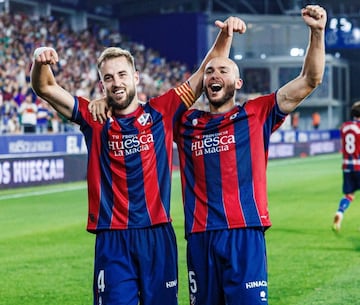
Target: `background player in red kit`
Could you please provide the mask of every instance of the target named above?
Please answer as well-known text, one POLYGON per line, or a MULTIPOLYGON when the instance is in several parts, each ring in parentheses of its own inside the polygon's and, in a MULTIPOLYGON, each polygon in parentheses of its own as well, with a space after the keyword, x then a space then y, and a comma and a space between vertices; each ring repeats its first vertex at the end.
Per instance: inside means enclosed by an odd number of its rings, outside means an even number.
POLYGON ((143 105, 139 103, 136 89, 139 79, 139 75, 135 68, 134 60, 129 52, 118 48, 107 48, 98 58, 98 69, 113 116, 106 120, 105 124, 94 120, 88 109, 88 100, 82 97, 75 97, 58 85, 49 66, 58 62, 58 55, 54 49, 43 47, 35 50, 31 78, 32 87, 37 94, 52 105, 56 110, 79 125, 85 137, 88 150, 88 219, 87 230, 96 234, 94 277, 94 304, 103 305, 173 305, 177 304, 177 254, 176 241, 170 218, 170 189, 172 162, 173 128, 174 123, 202 92, 201 80, 206 63, 215 56, 228 56, 231 45, 233 32, 244 32, 244 23, 238 18, 230 17, 224 22, 216 21, 220 31, 212 49, 208 53, 199 69, 190 77, 188 81, 143 105))
POLYGON ((335 215, 333 223, 333 230, 338 232, 340 229, 344 214, 355 197, 355 191, 360 190, 360 100, 359 102, 354 103, 351 109, 352 120, 343 123, 341 127, 342 153, 343 187, 343 194, 344 194, 339 203, 338 209, 335 215))
POLYGON ((214 58, 206 65, 203 82, 203 87, 210 104, 210 113, 199 110, 190 110, 185 113, 177 127, 175 138, 178 145, 185 215, 185 231, 187 242, 187 258, 189 278, 190 300, 192 305, 268 305, 266 250, 264 232, 271 224, 268 212, 266 173, 269 141, 271 133, 279 127, 288 113, 294 110, 322 81, 325 63, 325 49, 324 42, 326 19, 326 12, 321 6, 311 5, 301 10, 303 19, 310 31, 309 43, 300 75, 273 93, 248 101, 242 106, 235 105, 235 92, 242 87, 238 66, 229 58, 214 58))

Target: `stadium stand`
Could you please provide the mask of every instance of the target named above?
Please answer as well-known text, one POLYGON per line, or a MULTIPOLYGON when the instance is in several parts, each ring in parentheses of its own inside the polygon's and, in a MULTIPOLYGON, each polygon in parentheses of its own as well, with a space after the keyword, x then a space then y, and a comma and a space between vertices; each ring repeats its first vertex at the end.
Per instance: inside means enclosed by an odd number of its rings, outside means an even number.
MULTIPOLYGON (((58 82, 64 87, 75 95, 82 95, 93 99, 101 95, 96 66, 96 59, 103 48, 109 46, 119 46, 129 50, 134 54, 137 67, 141 72, 141 79, 138 91, 141 99, 145 101, 149 97, 158 95, 186 79, 189 74, 189 70, 185 63, 168 61, 156 51, 145 47, 141 44, 129 41, 120 33, 105 28, 93 27, 75 33, 64 20, 51 17, 42 17, 30 16, 23 13, 0 14, 0 134, 23 132, 23 128, 21 119, 22 115, 19 111, 20 106, 30 94, 33 103, 38 106, 43 104, 41 100, 33 94, 29 84, 29 73, 31 65, 33 51, 40 46, 52 46, 60 53, 61 59, 55 71, 58 82)), ((73 130, 72 125, 62 119, 52 109, 48 108, 48 129, 40 129, 51 132, 73 130)), ((36 132, 40 132, 39 127, 36 132)))
MULTIPOLYGON (((18 112, 18 108, 27 95, 31 95, 34 103, 38 106, 42 102, 34 96, 28 84, 32 53, 35 48, 41 45, 51 45, 59 51, 61 59, 56 72, 58 81, 73 94, 87 96, 91 99, 100 95, 97 79, 96 58, 102 48, 111 45, 117 45, 131 50, 135 57, 138 68, 141 72, 141 81, 138 91, 142 100, 159 94, 186 78, 190 69, 185 63, 169 61, 157 51, 145 47, 145 45, 128 40, 125 35, 114 30, 103 24, 115 24, 114 13, 118 18, 124 14, 131 16, 148 13, 163 14, 176 11, 180 12, 199 11, 213 13, 225 13, 230 14, 239 12, 257 15, 289 15, 294 9, 298 12, 304 1, 279 1, 268 3, 268 1, 258 0, 248 3, 232 0, 224 8, 219 1, 214 1, 210 11, 208 5, 210 1, 200 0, 195 2, 188 0, 155 1, 150 9, 148 1, 105 0, 99 5, 98 1, 92 0, 86 1, 86 5, 81 1, 52 0, 46 1, 34 11, 23 5, 27 2, 36 3, 36 1, 14 0, 6 0, 12 10, 7 13, 0 13, 0 134, 21 133, 24 128, 21 123, 21 116, 18 112), (84 30, 74 31, 74 22, 63 16, 59 11, 68 9, 74 11, 70 15, 79 10, 87 9, 89 23, 84 30), (46 8, 46 4, 57 8, 57 10, 46 8), (27 13, 20 13, 18 8, 22 9, 27 13), (97 18, 108 20, 102 23, 97 18)), ((36 128, 37 132, 73 131, 73 126, 61 118, 51 109, 46 109, 48 115, 43 120, 48 120, 48 127, 36 128)), ((329 8, 330 15, 343 13, 347 11, 356 12, 360 9, 359 5, 347 0, 340 2, 332 0, 318 2, 329 8)), ((311 113, 316 109, 310 109, 301 114, 299 129, 308 128, 311 113)), ((339 124, 335 119, 327 120, 328 115, 325 105, 322 115, 324 122, 321 128, 332 128, 339 124)), ((355 78, 349 77, 351 100, 357 100, 360 93, 356 92, 355 78)), ((360 62, 352 62, 350 72, 354 77, 360 69, 360 62)), ((348 94, 341 94, 340 106, 346 108, 350 100, 348 94)), ((243 92, 248 93, 251 82, 246 80, 243 92)), ((238 101, 242 102, 246 98, 239 93, 238 101)), ((349 48, 344 54, 356 52, 349 48)), ((79 27, 83 26, 82 20, 78 22, 79 27)), ((343 110, 339 110, 339 119, 343 110)), ((206 104, 197 103, 199 107, 206 104)), ((0 11, 4 5, 0 3, 0 11)))

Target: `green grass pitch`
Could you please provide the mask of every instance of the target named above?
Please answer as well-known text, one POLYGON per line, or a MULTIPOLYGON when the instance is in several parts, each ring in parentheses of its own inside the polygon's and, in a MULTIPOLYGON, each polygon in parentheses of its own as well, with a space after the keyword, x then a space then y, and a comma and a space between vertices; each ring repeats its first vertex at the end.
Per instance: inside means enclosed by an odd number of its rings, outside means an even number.
MULTIPOLYGON (((341 171, 341 156, 337 154, 300 159, 270 160, 268 166, 268 186, 270 215, 273 225, 266 233, 269 274, 269 305, 349 305, 360 304, 360 224, 359 220, 360 212, 359 201, 357 197, 345 216, 341 233, 336 234, 331 231, 332 219, 341 195, 342 176, 341 171)), ((85 182, 31 188, 7 190, 0 191, 0 305, 92 305, 92 283, 94 235, 85 232, 87 206, 85 182)), ((174 172, 172 202, 172 215, 178 240, 179 254, 179 305, 189 304, 188 300, 183 221, 179 174, 174 172)))

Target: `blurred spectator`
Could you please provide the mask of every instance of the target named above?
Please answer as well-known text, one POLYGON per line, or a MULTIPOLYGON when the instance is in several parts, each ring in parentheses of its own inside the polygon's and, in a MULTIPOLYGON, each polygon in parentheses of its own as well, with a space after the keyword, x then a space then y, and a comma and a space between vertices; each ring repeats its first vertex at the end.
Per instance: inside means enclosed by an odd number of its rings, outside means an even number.
POLYGON ((37 105, 37 124, 36 129, 37 133, 45 133, 48 131, 51 114, 50 116, 49 105, 45 100, 39 99, 39 103, 37 105))
POLYGON ((298 129, 299 125, 300 113, 298 112, 294 112, 291 116, 291 124, 293 129, 296 130, 298 129))
POLYGON ((21 128, 19 118, 17 113, 13 113, 11 117, 9 119, 6 126, 6 133, 14 134, 21 133, 21 128))
POLYGON ((25 99, 30 89, 27 85, 22 86, 24 87, 19 87, 19 90, 15 94, 14 99, 19 107, 25 99))
POLYGON ((57 133, 63 131, 64 131, 63 123, 61 118, 60 118, 58 113, 56 111, 52 111, 54 112, 51 112, 49 128, 48 131, 51 132, 57 133))
POLYGON ((0 107, 1 123, 0 124, 2 133, 9 133, 9 129, 8 127, 9 121, 14 115, 17 116, 18 114, 18 107, 15 101, 8 95, 3 99, 1 104, 0 107))
POLYGON ((312 125, 314 129, 318 129, 320 125, 321 119, 321 117, 319 112, 314 112, 312 115, 312 125))
POLYGON ((21 122, 22 130, 26 133, 35 133, 36 131, 37 117, 37 112, 38 110, 36 105, 32 100, 32 95, 28 94, 25 99, 23 103, 20 105, 19 109, 19 113, 21 116, 21 122))

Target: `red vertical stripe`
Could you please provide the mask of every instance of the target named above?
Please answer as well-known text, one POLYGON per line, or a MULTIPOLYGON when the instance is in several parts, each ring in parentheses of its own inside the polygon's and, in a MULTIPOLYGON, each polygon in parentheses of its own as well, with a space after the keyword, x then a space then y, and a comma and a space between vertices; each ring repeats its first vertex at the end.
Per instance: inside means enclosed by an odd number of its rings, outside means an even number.
MULTIPOLYGON (((268 226, 270 222, 268 213, 267 192, 266 172, 267 160, 267 153, 265 150, 264 145, 263 132, 259 132, 259 127, 255 120, 249 120, 249 131, 250 151, 251 157, 252 177, 254 200, 256 204, 257 214, 263 226, 268 226), (263 153, 263 156, 259 155, 263 153)), ((262 119, 266 119, 266 116, 261 116, 262 119)))
MULTIPOLYGON (((110 161, 110 170, 112 174, 113 205, 112 212, 111 228, 122 228, 126 229, 128 225, 129 207, 128 208, 129 200, 128 196, 125 197, 125 191, 123 190, 128 190, 125 167, 125 163, 124 156, 113 156, 113 153, 110 149, 109 153, 110 161)), ((122 142, 122 137, 120 131, 116 133, 119 134, 120 139, 117 140, 122 142)))
POLYGON ((100 184, 101 176, 100 161, 101 143, 100 134, 94 131, 93 135, 91 149, 89 153, 89 159, 87 175, 91 177, 91 179, 87 179, 88 183, 88 212, 88 230, 95 230, 97 227, 99 217, 100 203, 100 198, 101 188, 100 184))
POLYGON ((193 154, 192 158, 197 160, 193 162, 194 168, 195 177, 196 177, 194 188, 194 193, 197 194, 195 203, 194 220, 192 231, 203 231, 206 229, 208 213, 207 198, 206 193, 207 195, 206 183, 205 176, 206 178, 205 171, 204 160, 203 156, 194 156, 193 154), (203 194, 201 198, 200 194, 203 194))
MULTIPOLYGON (((232 179, 222 179, 222 189, 223 205, 226 216, 228 223, 229 228, 237 227, 241 224, 245 223, 241 207, 240 198, 240 192, 238 183, 239 179, 238 178, 236 154, 236 148, 234 143, 230 152, 220 153, 221 175, 223 177, 232 177, 232 179)), ((234 124, 228 129, 230 134, 234 134, 234 124)))
POLYGON ((159 187, 158 182, 159 181, 158 176, 156 164, 156 155, 154 149, 154 143, 151 143, 151 147, 149 149, 153 152, 149 154, 149 151, 145 151, 141 152, 141 155, 143 166, 145 165, 150 168, 144 168, 143 172, 145 176, 144 177, 144 189, 146 204, 151 223, 158 223, 160 219, 167 219, 166 211, 164 210, 164 206, 161 199, 159 187), (146 159, 149 155, 154 157, 154 160, 148 160, 146 159), (153 204, 153 202, 160 203, 162 204, 153 204))

